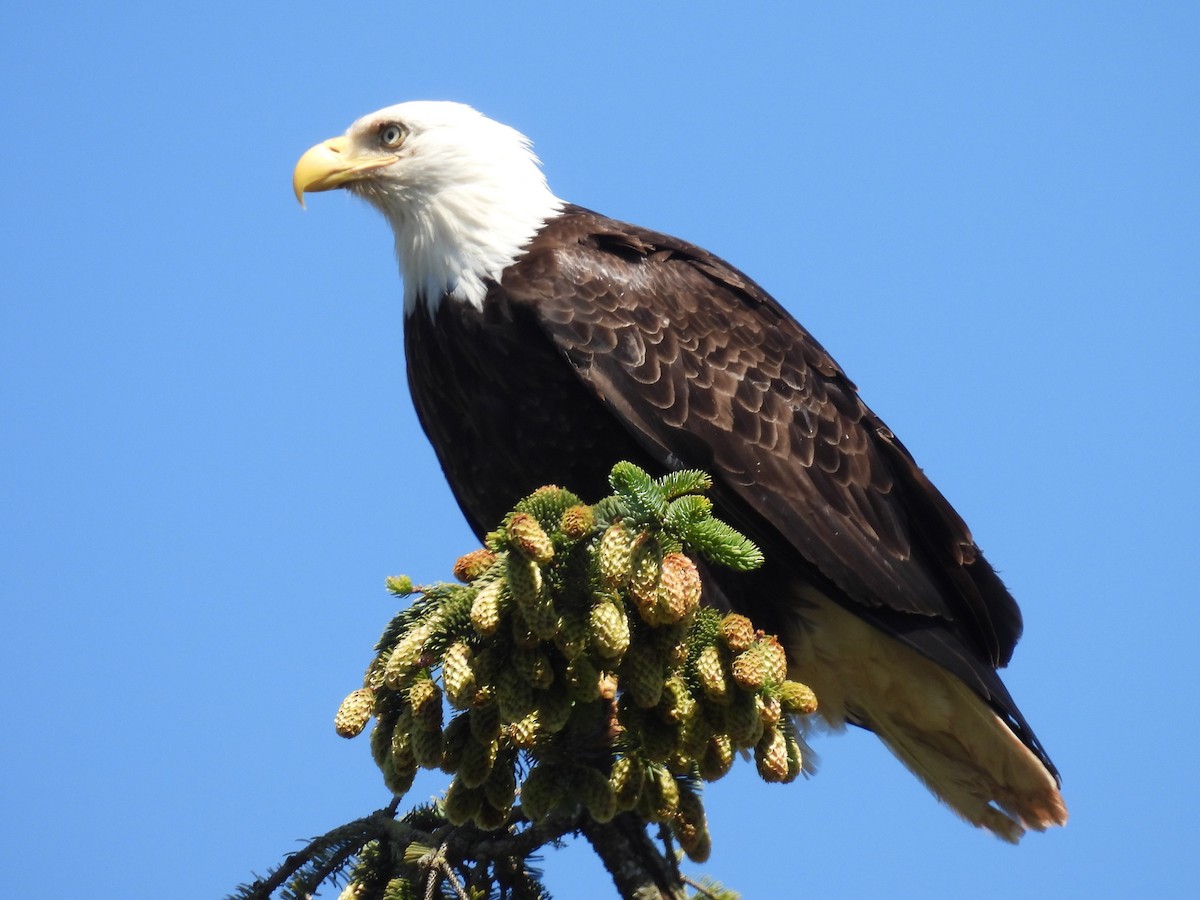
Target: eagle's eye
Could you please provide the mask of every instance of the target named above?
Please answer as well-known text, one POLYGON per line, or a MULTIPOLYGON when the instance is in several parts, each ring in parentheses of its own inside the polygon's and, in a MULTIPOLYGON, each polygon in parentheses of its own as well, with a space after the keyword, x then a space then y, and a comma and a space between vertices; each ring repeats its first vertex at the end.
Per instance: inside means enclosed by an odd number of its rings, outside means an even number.
POLYGON ((379 139, 382 146, 387 149, 397 149, 403 141, 406 134, 405 130, 401 125, 394 123, 382 125, 379 132, 379 139))

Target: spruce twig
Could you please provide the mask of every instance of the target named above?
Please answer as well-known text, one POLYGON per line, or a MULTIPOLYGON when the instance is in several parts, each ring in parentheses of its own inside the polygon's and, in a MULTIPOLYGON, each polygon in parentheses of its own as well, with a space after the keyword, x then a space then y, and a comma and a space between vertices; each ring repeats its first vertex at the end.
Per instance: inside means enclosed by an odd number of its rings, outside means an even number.
MULTIPOLYGON (((787 679, 787 660, 777 639, 756 630, 747 618, 701 607, 701 573, 688 552, 739 571, 762 564, 759 548, 712 514, 707 474, 685 470, 657 479, 627 462, 612 471, 614 494, 589 507, 565 489, 545 487, 518 503, 480 549, 464 555, 453 567, 458 582, 416 587, 404 576, 387 579, 391 594, 413 599, 385 628, 363 681, 344 701, 334 721, 338 734, 354 738, 374 719, 370 749, 395 800, 387 809, 321 836, 238 897, 266 898, 289 882, 305 897, 353 863, 345 900, 394 900, 449 891, 459 900, 496 896, 521 900, 548 897, 529 861, 542 848, 579 831, 598 852, 622 898, 683 900, 687 891, 673 843, 695 862, 707 859, 711 845, 700 788, 728 773, 737 752, 752 753, 760 776, 771 782, 793 781, 801 771, 801 748, 792 718, 816 709, 811 689, 787 679), (397 804, 421 768, 440 768, 454 777, 442 801, 395 820, 397 804), (663 850, 646 833, 650 823, 658 823, 663 850)), ((707 898, 736 896, 719 885, 712 891, 696 886, 707 898)))

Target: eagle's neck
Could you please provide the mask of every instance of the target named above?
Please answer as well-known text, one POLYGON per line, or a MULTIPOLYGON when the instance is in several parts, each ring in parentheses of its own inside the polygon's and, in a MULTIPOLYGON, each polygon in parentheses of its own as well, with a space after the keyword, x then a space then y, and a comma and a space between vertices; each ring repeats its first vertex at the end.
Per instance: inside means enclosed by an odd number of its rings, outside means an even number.
POLYGON ((392 227, 404 286, 406 314, 410 314, 422 303, 434 311, 446 297, 482 309, 488 279, 499 280, 500 273, 515 260, 549 219, 559 214, 565 204, 551 192, 537 169, 535 178, 513 179, 484 179, 444 186, 432 192, 411 191, 398 202, 380 204, 392 227))

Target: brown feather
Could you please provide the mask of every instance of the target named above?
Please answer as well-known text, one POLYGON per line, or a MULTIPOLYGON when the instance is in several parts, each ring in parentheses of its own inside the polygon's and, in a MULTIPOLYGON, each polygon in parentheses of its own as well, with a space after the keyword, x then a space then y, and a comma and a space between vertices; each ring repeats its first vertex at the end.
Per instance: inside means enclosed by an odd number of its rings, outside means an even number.
POLYGON ((446 300, 432 312, 419 303, 406 324, 408 371, 417 411, 469 521, 478 533, 495 524, 517 498, 550 481, 595 497, 607 493, 606 475, 613 461, 626 458, 654 471, 696 466, 714 474, 717 510, 762 546, 769 563, 750 577, 715 574, 714 591, 770 628, 785 627, 793 614, 770 604, 805 583, 959 678, 988 705, 1053 775, 1053 767, 994 670, 1008 661, 1022 628, 1018 606, 975 546, 966 525, 818 342, 747 276, 697 247, 571 206, 541 230, 524 253, 489 288, 482 311, 446 300))

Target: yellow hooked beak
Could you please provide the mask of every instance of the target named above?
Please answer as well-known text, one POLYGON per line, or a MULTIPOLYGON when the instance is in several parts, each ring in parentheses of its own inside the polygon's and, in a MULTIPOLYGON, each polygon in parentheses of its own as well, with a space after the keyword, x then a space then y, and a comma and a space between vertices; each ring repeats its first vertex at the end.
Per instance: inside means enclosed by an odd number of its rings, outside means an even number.
POLYGON ((293 175, 293 186, 297 200, 304 207, 304 193, 332 190, 361 177, 367 172, 395 162, 395 156, 362 158, 356 157, 349 151, 350 143, 345 137, 336 137, 317 144, 303 154, 296 165, 293 175))

